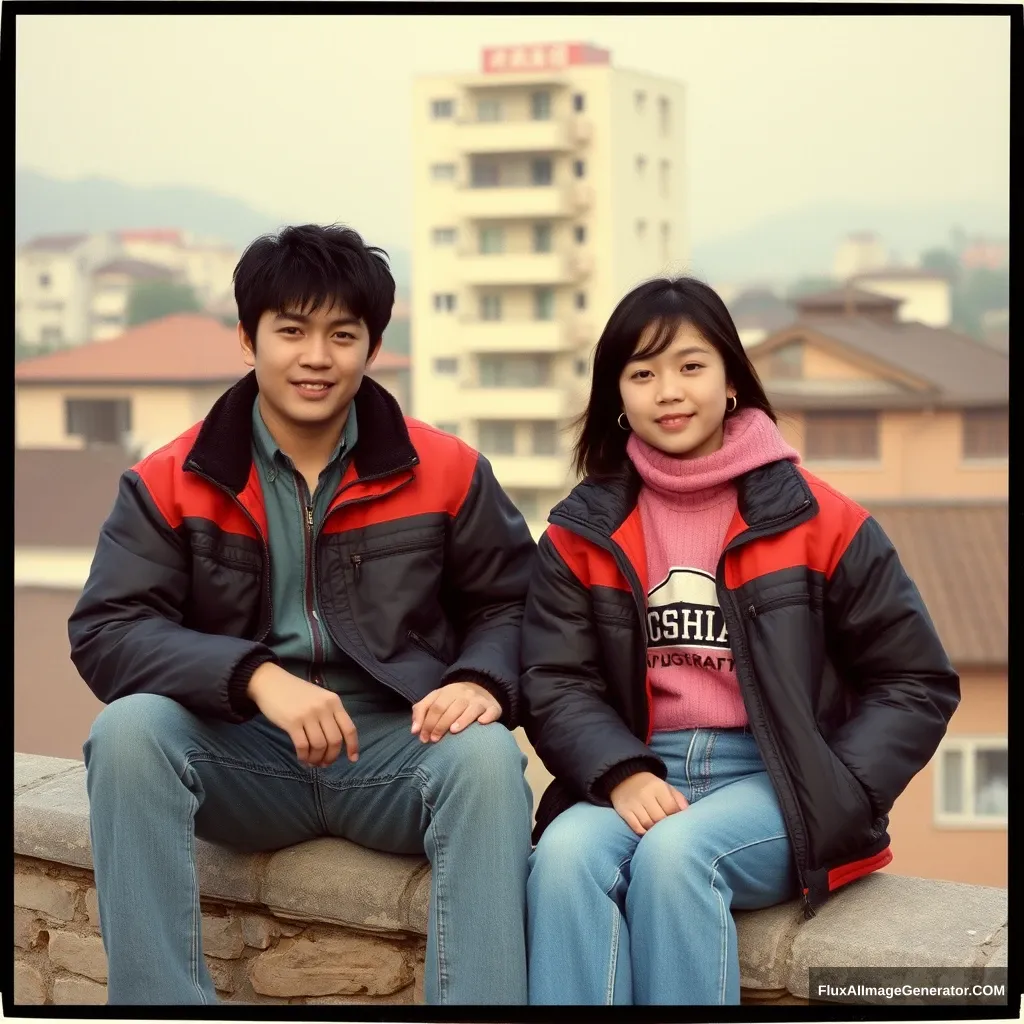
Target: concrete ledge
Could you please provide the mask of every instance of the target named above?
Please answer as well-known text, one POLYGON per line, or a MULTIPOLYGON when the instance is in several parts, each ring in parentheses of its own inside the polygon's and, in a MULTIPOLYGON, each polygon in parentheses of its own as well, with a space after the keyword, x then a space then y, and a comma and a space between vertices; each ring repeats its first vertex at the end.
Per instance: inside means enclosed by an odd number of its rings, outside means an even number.
MULTIPOLYGON (((380 854, 339 839, 319 839, 271 854, 244 855, 198 841, 197 850, 207 961, 223 999, 240 1002, 421 1003, 424 941, 431 875, 425 858, 380 854)), ((785 1005, 807 1001, 809 968, 823 966, 998 966, 1007 964, 1007 890, 879 873, 848 885, 809 921, 796 902, 758 911, 736 913, 744 1002, 785 1005)), ((105 972, 92 879, 84 767, 79 762, 15 754, 15 885, 16 1001, 56 1003, 105 1000, 105 972)))

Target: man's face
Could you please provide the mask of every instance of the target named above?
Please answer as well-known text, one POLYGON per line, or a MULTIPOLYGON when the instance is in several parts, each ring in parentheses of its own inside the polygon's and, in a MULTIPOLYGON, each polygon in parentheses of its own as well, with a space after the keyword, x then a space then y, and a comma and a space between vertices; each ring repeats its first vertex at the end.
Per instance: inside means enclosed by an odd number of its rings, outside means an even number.
POLYGON ((370 338, 366 324, 342 307, 336 306, 304 312, 296 308, 264 312, 259 320, 254 346, 239 324, 239 336, 245 363, 255 369, 261 396, 261 411, 283 426, 306 431, 320 427, 333 428, 344 415, 373 359, 369 358, 370 338))

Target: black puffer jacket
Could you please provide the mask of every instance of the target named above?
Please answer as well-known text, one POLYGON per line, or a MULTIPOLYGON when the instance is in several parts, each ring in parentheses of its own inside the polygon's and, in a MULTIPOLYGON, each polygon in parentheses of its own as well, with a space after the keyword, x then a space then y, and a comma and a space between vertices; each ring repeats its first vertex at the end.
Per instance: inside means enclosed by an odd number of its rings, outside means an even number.
MULTIPOLYGON (((784 811, 808 914, 838 886, 889 863, 888 813, 898 795, 934 754, 959 699, 959 683, 918 592, 878 523, 864 510, 792 462, 779 461, 750 472, 737 480, 738 506, 717 570, 716 588, 750 725, 784 811)), ((551 513, 530 584, 522 634, 524 726, 535 749, 555 778, 539 803, 535 840, 554 817, 581 798, 607 806, 610 784, 640 769, 665 777, 666 767, 650 748, 650 709, 647 685, 646 558, 638 505, 639 477, 629 463, 617 478, 603 482, 586 479, 551 513)))

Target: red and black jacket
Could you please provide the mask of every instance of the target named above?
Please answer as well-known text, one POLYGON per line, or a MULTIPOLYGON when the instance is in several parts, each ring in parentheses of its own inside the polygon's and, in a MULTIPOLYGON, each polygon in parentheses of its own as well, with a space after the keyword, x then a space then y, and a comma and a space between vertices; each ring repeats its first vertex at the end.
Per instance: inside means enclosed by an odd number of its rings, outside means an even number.
MULTIPOLYGON (((717 569, 717 589, 749 722, 784 813, 808 913, 840 885, 889 863, 888 813, 898 795, 934 754, 959 699, 959 680, 946 655, 916 587, 905 572, 890 541, 869 513, 790 461, 778 461, 737 479, 738 505, 717 569)), ((647 684, 646 553, 638 506, 639 476, 628 463, 613 480, 584 480, 550 515, 529 588, 522 637, 524 726, 533 746, 555 779, 537 807, 535 841, 554 817, 582 798, 604 806, 612 783, 641 769, 666 776, 666 765, 650 750, 650 695, 647 684)))
MULTIPOLYGON (((324 624, 338 647, 371 675, 414 703, 451 678, 474 678, 491 690, 503 705, 503 722, 511 728, 518 720, 519 647, 523 604, 536 549, 525 521, 497 483, 486 460, 460 440, 403 416, 393 397, 367 377, 355 397, 360 438, 315 543, 314 572, 324 624)), ((272 618, 267 522, 259 480, 252 458, 252 408, 258 389, 252 372, 218 399, 205 420, 124 474, 113 510, 103 526, 89 577, 69 624, 72 661, 95 694, 105 703, 141 691, 169 696, 199 715, 241 722, 257 711, 244 692, 255 667, 275 657, 264 643, 272 618)))

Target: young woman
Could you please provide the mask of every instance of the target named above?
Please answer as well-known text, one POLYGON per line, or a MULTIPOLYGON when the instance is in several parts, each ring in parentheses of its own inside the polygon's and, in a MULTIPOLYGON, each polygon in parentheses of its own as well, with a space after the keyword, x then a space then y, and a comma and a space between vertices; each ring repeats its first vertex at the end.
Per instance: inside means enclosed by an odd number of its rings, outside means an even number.
POLYGON ((740 999, 739 967, 733 909, 754 909, 800 897, 809 916, 835 889, 890 862, 887 814, 900 792, 933 755, 959 699, 959 683, 918 593, 882 530, 866 511, 805 470, 777 429, 775 415, 720 297, 699 281, 685 278, 646 282, 625 297, 613 313, 596 348, 592 389, 574 454, 583 480, 551 514, 531 580, 522 635, 527 735, 555 779, 539 803, 528 887, 529 990, 532 1004, 736 1004, 740 999))

